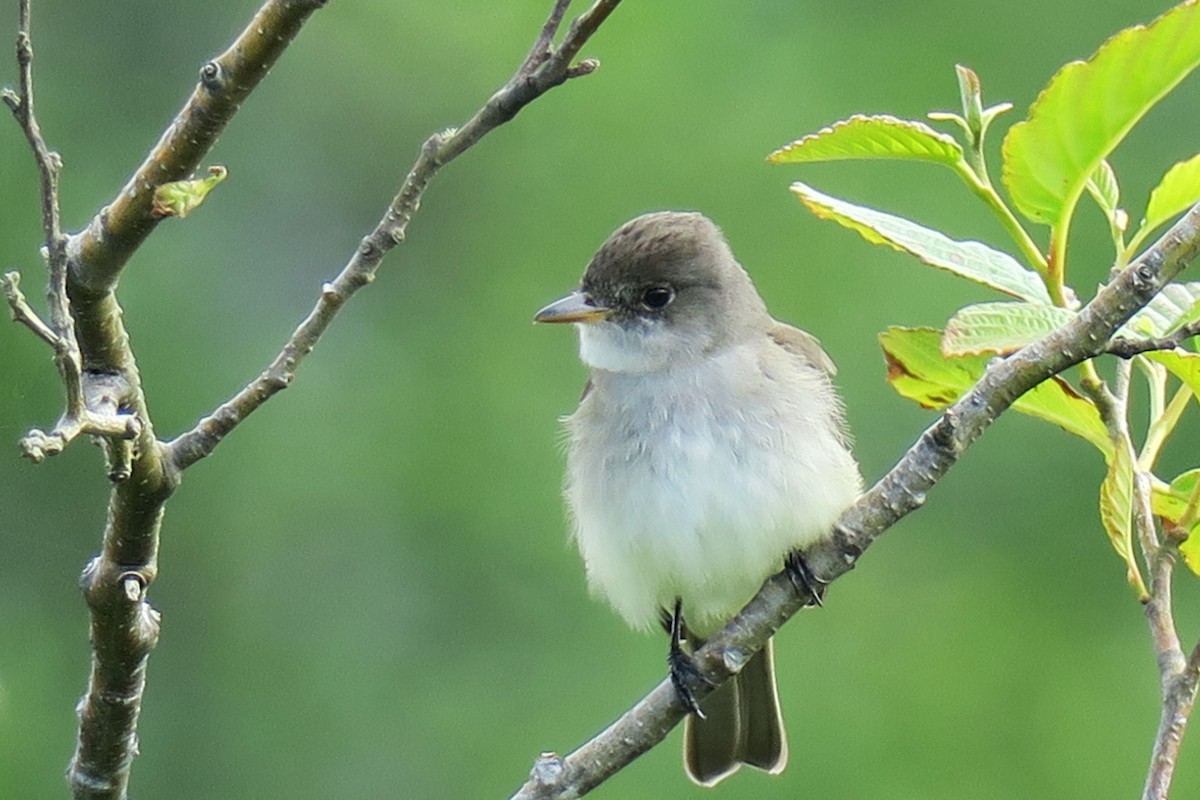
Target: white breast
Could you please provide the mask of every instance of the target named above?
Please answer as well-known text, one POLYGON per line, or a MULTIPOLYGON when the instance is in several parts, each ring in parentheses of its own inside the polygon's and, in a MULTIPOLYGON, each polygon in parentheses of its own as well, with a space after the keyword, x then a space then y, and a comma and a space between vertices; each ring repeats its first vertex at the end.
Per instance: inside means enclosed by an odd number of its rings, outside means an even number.
POLYGON ((648 626, 680 595, 689 624, 701 631, 727 619, 749 599, 767 576, 781 567, 784 554, 827 535, 836 517, 862 490, 857 467, 837 434, 832 388, 821 372, 804 366, 764 337, 765 341, 742 345, 683 369, 636 374, 595 371, 592 391, 566 423, 569 436, 566 496, 591 584, 633 626, 648 626))

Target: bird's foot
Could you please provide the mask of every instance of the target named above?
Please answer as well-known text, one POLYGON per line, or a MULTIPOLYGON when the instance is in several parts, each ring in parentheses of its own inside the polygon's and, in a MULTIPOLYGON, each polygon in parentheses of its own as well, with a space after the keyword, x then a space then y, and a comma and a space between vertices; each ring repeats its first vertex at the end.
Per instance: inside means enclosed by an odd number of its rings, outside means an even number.
POLYGON ((808 605, 823 606, 823 598, 828 582, 824 581, 815 575, 804 560, 803 555, 799 550, 793 550, 785 556, 784 567, 787 575, 797 592, 808 595, 810 599, 808 605))
POLYGON ((670 648, 667 660, 671 682, 680 701, 690 712, 704 720, 705 716, 700 707, 691 686, 698 684, 713 685, 698 669, 693 658, 683 648, 682 643, 688 639, 687 627, 683 617, 681 598, 676 597, 672 613, 663 608, 661 620, 670 636, 670 648))
POLYGON ((712 684, 699 670, 693 658, 681 649, 672 647, 668 655, 669 676, 677 697, 684 706, 692 713, 702 719, 706 718, 691 687, 696 684, 712 684))

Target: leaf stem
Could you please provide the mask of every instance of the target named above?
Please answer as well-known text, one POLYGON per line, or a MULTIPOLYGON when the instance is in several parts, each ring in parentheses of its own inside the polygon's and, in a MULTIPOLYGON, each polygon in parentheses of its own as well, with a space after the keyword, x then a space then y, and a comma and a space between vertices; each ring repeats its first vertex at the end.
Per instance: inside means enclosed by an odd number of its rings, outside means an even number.
MULTIPOLYGON (((990 182, 985 165, 980 161, 980 173, 964 160, 959 162, 955 169, 975 195, 984 201, 998 218, 1001 224, 1014 241, 1027 261, 1044 279, 1048 281, 1048 265, 1045 256, 990 182)), ((1053 287, 1047 282, 1052 297, 1058 305, 1064 305, 1055 294, 1053 287)))

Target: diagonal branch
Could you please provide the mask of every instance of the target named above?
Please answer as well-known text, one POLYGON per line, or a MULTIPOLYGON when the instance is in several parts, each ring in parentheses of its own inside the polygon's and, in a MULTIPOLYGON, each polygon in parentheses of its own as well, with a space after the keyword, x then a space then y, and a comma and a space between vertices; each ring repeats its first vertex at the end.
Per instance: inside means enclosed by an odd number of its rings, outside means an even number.
MULTIPOLYGON (((848 572, 870 545, 899 519, 923 505, 926 495, 985 430, 1024 393, 1051 376, 1102 353, 1116 330, 1200 253, 1200 207, 1196 205, 1153 246, 1112 280, 1071 322, 1006 358, 993 361, 976 385, 940 416, 894 467, 840 518, 834 537, 807 550, 805 563, 825 584, 848 572)), ((513 795, 514 800, 543 800, 580 797, 661 741, 685 714, 668 680, 664 680, 647 696, 604 731, 568 755, 544 754, 536 761, 528 781, 513 795)), ((795 590, 785 573, 771 577, 752 601, 696 654, 697 666, 712 686, 698 682, 691 687, 699 699, 741 668, 778 628, 813 598, 795 590)))
MULTIPOLYGON (((226 431, 211 439, 184 439, 196 447, 169 448, 156 438, 141 385, 140 374, 114 292, 123 267, 159 221, 152 211, 155 187, 187 176, 195 169, 230 119, 323 0, 267 0, 231 48, 202 68, 200 81, 188 102, 123 189, 80 233, 65 238, 58 222, 57 179, 59 160, 44 145, 32 111, 28 0, 21 0, 20 92, 6 91, 3 96, 25 131, 43 173, 43 201, 50 275, 50 323, 42 321, 19 293, 15 276, 6 278, 3 287, 14 316, 54 347, 68 395, 67 412, 51 434, 35 432, 22 441, 29 454, 51 455, 80 433, 103 433, 113 486, 101 553, 88 564, 80 581, 91 616, 92 665, 87 690, 79 705, 79 737, 66 777, 76 798, 124 798, 137 745, 137 723, 143 700, 147 659, 158 638, 158 617, 145 596, 157 573, 157 551, 165 504, 180 483, 179 453, 198 459, 209 451, 226 431)), ((620 0, 600 0, 574 22, 558 48, 552 45, 570 0, 557 0, 521 70, 460 131, 431 136, 387 213, 338 277, 324 287, 316 308, 291 339, 273 370, 245 390, 264 393, 248 404, 247 414, 291 379, 296 365, 310 350, 342 304, 373 277, 381 258, 401 240, 429 180, 440 168, 552 87, 596 69, 596 61, 570 62, 620 0)))
POLYGON ((362 239, 357 250, 333 281, 325 283, 314 308, 296 329, 269 367, 239 392, 167 446, 176 469, 183 470, 212 453, 223 438, 275 394, 290 385, 302 360, 310 353, 342 307, 359 289, 373 281, 383 257, 405 238, 407 227, 428 185, 439 170, 494 129, 512 119, 526 105, 570 78, 591 73, 599 64, 592 59, 573 64, 574 57, 621 0, 598 0, 574 21, 557 48, 551 44, 571 0, 557 0, 528 56, 509 81, 462 127, 435 134, 428 139, 400 189, 375 229, 362 239))
POLYGON ((75 294, 103 295, 114 289, 123 266, 161 220, 152 213, 154 189, 161 184, 186 178, 195 170, 239 108, 287 48, 312 13, 325 5, 324 0, 268 0, 229 48, 201 68, 199 83, 182 109, 143 162, 112 201, 93 217, 86 229, 72 237, 71 250, 75 294))

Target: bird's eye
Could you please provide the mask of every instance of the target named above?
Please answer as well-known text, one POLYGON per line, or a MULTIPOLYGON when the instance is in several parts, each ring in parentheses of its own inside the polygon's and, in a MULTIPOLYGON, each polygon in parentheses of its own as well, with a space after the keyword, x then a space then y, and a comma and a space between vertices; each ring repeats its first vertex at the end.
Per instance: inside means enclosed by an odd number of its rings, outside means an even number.
POLYGON ((669 287, 661 286, 656 286, 645 289, 642 299, 642 304, 647 308, 653 310, 661 309, 670 303, 674 296, 674 292, 669 287))

